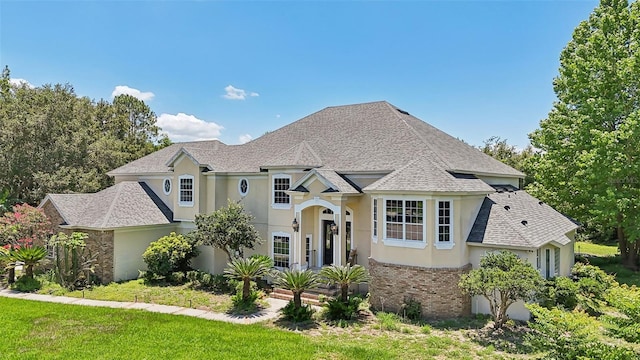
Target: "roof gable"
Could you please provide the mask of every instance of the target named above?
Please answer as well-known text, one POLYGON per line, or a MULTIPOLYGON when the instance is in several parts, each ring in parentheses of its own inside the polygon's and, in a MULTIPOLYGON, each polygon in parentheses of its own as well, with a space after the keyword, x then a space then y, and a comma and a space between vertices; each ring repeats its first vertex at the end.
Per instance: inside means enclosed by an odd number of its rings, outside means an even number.
POLYGON ((356 185, 350 182, 344 177, 332 170, 328 169, 317 168, 311 170, 304 176, 289 187, 294 191, 301 191, 306 192, 310 185, 312 183, 317 180, 323 184, 327 189, 323 192, 337 192, 345 194, 358 194, 362 192, 356 185))

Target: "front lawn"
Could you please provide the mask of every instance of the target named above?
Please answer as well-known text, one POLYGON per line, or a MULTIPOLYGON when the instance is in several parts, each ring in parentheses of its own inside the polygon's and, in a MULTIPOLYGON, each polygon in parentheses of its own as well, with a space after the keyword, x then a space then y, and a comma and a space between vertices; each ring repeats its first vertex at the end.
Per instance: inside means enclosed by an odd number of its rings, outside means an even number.
POLYGON ((223 294, 218 294, 192 289, 187 285, 171 286, 173 285, 159 286, 154 286, 146 285, 142 279, 138 279, 122 283, 112 283, 108 285, 96 286, 87 290, 70 292, 54 284, 49 284, 39 291, 39 293, 65 296, 100 300, 130 302, 140 302, 187 307, 218 312, 226 312, 232 308, 232 303, 229 295, 223 294))
POLYGON ((584 255, 582 254, 597 256, 616 256, 619 252, 617 245, 609 245, 595 244, 590 242, 586 242, 576 241, 574 249, 576 255, 584 255))
MULTIPOLYGON (((391 331, 355 324, 343 329, 322 325, 300 332, 281 329, 282 324, 237 325, 187 317, 140 311, 89 307, 0 298, 0 324, 0 338, 0 358, 5 359, 247 359, 443 359, 497 359, 514 356, 496 352, 492 346, 484 347, 472 341, 461 330, 431 329, 409 325, 400 327, 400 331, 391 331)), ((532 358, 527 355, 515 355, 520 358, 532 358)))

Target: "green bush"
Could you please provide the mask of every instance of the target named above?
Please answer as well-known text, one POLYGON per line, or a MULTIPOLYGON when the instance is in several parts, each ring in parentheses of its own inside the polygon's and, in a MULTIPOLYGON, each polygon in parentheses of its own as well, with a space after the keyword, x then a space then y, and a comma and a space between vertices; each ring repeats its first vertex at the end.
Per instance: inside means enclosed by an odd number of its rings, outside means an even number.
POLYGON ((148 271, 156 275, 163 277, 169 277, 172 273, 179 272, 185 272, 190 270, 190 263, 191 259, 199 254, 199 252, 194 243, 184 236, 172 232, 170 235, 162 237, 156 241, 152 242, 143 254, 143 258, 148 267, 148 271))
POLYGON ((397 315, 393 313, 381 312, 377 312, 376 316, 379 321, 380 327, 382 330, 395 331, 400 331, 401 327, 402 319, 397 315))
POLYGON ((311 320, 312 316, 314 312, 310 305, 302 305, 301 307, 296 309, 294 302, 292 300, 287 303, 287 305, 281 309, 281 311, 285 319, 290 321, 297 322, 303 322, 311 320))
POLYGON ((627 348, 602 343, 599 339, 599 322, 584 312, 573 311, 569 312, 558 308, 547 309, 536 304, 530 304, 526 306, 531 312, 533 320, 528 323, 532 331, 526 336, 526 340, 533 349, 542 352, 546 352, 545 358, 563 360, 588 359, 625 360, 637 359, 638 354, 627 348))
POLYGON ((11 285, 11 289, 21 292, 34 292, 41 289, 42 285, 39 280, 32 277, 26 276, 21 276, 16 282, 11 285))
POLYGON ((339 299, 331 299, 324 304, 325 312, 324 311, 325 317, 329 320, 351 320, 357 318, 360 312, 360 305, 364 301, 361 297, 357 296, 351 296, 346 303, 339 299))
POLYGON ((231 296, 233 307, 232 312, 237 313, 251 313, 257 311, 258 307, 257 305, 257 301, 265 296, 264 292, 258 290, 256 282, 250 281, 250 289, 249 296, 245 299, 243 299, 243 285, 244 285, 242 281, 238 281, 235 290, 235 294, 231 296))
POLYGON ((189 283, 189 286, 193 289, 209 291, 220 293, 231 293, 237 285, 237 282, 234 282, 222 274, 214 274, 216 275, 201 271, 193 270, 186 273, 186 278, 189 283))
POLYGON ((578 299, 577 295, 579 288, 578 283, 569 278, 563 277, 559 277, 557 278, 553 278, 546 281, 544 286, 540 293, 540 303, 547 308, 550 308, 559 306, 567 310, 574 310, 578 304, 578 299))
POLYGON ((401 306, 401 313, 403 317, 413 321, 420 320, 422 315, 422 306, 420 302, 412 298, 406 298, 401 306))
POLYGON ((607 302, 625 316, 615 316, 607 315, 603 316, 603 320, 609 324, 609 332, 612 336, 624 339, 629 342, 640 343, 640 288, 623 285, 610 289, 606 296, 607 302))

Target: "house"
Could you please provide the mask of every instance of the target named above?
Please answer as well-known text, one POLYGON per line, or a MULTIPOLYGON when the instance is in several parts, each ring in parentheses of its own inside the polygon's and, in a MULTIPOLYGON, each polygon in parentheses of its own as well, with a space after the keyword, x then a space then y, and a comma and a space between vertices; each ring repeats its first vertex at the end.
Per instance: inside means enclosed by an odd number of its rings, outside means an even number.
MULTIPOLYGON (((487 251, 509 248, 536 266, 544 276, 568 275, 573 264, 573 238, 577 226, 566 217, 519 189, 524 174, 486 155, 387 102, 372 102, 324 109, 242 145, 228 145, 216 140, 175 144, 111 171, 117 185, 94 194, 49 194, 40 205, 65 231, 86 231, 90 233, 90 248, 100 253, 100 277, 106 282, 135 278, 144 265, 140 256, 150 242, 172 231, 186 233, 193 229, 195 214, 211 212, 227 203, 227 199, 240 200, 255 218, 254 225, 266 241, 255 252, 271 255, 277 268, 317 268, 331 264, 345 264, 349 259, 368 268, 372 277, 368 290, 374 307, 395 311, 406 298, 421 301, 424 315, 435 317, 459 316, 473 312, 488 312, 488 305, 480 298, 472 299, 462 294, 457 285, 460 275, 479 265, 480 259, 487 251)), ((227 260, 223 252, 206 247, 193 264, 198 268, 215 273, 222 272, 227 260)), ((523 307, 512 306, 511 317, 522 318, 528 314, 523 307)))

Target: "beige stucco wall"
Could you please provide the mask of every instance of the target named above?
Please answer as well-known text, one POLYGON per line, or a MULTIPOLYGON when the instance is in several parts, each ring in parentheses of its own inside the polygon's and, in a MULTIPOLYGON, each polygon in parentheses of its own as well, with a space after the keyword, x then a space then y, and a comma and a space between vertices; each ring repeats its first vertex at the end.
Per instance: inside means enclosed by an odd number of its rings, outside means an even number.
MULTIPOLYGON (((484 196, 450 196, 416 195, 405 197, 399 195, 377 194, 378 204, 378 234, 377 241, 371 241, 371 257, 378 261, 411 266, 442 268, 458 268, 466 265, 469 261, 468 249, 465 242, 484 198, 484 196), (393 241, 385 241, 384 224, 385 218, 384 207, 387 199, 425 200, 426 234, 427 241, 424 245, 414 242, 420 247, 404 247, 393 241), (438 201, 448 201, 452 201, 452 221, 453 247, 449 249, 438 247, 436 243, 436 233, 437 229, 436 222, 438 201)), ((370 225, 371 209, 366 220, 370 225)), ((371 230, 369 230, 369 239, 371 239, 371 230)))
POLYGON ((173 175, 168 175, 166 176, 140 177, 139 180, 145 182, 162 201, 166 205, 174 212, 174 194, 177 190, 177 184, 175 180, 173 175), (171 179, 171 190, 168 195, 165 195, 163 187, 164 183, 164 179, 171 179))
POLYGON ((114 272, 113 281, 120 281, 138 278, 139 270, 146 270, 147 267, 142 258, 144 252, 152 242, 175 231, 175 227, 163 225, 156 227, 147 227, 132 229, 122 229, 114 231, 114 258, 113 262, 114 272))
POLYGON ((519 185, 520 179, 516 177, 517 178, 511 177, 505 177, 485 176, 477 176, 478 178, 482 180, 486 183, 490 185, 511 185, 519 189, 519 185))
POLYGON ((174 220, 193 220, 198 212, 199 214, 199 203, 203 200, 200 196, 201 192, 201 188, 200 188, 203 178, 200 174, 200 169, 191 159, 182 154, 174 164, 174 182, 171 196, 175 205, 174 208, 174 220), (190 175, 194 177, 194 206, 179 206, 179 177, 183 175, 190 175))

